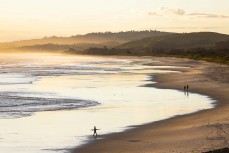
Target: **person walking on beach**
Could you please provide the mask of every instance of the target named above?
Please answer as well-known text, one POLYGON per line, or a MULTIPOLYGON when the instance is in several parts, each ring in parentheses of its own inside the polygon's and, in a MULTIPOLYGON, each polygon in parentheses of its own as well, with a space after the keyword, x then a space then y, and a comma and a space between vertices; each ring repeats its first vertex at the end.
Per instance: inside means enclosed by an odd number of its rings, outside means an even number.
POLYGON ((187 86, 186 89, 187 87, 187 91, 188 93, 189 88, 188 84, 187 86))
POLYGON ((184 92, 186 92, 186 86, 184 86, 184 92))
POLYGON ((94 126, 94 129, 91 129, 94 131, 93 136, 97 136, 97 130, 100 130, 95 127, 97 126, 94 126))

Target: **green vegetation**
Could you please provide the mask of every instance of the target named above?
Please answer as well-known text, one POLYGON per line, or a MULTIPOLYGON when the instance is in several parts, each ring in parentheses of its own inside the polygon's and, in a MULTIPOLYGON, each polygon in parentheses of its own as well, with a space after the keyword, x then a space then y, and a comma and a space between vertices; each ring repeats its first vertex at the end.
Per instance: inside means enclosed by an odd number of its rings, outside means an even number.
POLYGON ((166 52, 156 53, 152 52, 152 56, 167 56, 183 58, 187 58, 197 60, 202 60, 210 62, 218 63, 221 64, 225 64, 229 65, 229 51, 215 51, 211 50, 207 51, 204 49, 198 48, 194 50, 185 51, 181 50, 176 50, 168 52, 166 52))
POLYGON ((213 47, 216 43, 223 41, 225 41, 229 39, 229 35, 219 34, 220 33, 206 32, 201 32, 197 33, 192 33, 174 34, 170 34, 168 35, 155 37, 147 38, 131 42, 129 42, 119 46, 118 48, 123 49, 131 49, 136 50, 140 49, 151 50, 160 50, 179 49, 187 49, 200 47, 209 48, 213 47))
POLYGON ((198 33, 193 33, 173 34, 163 35, 165 36, 152 37, 139 40, 126 43, 115 48, 110 49, 104 48, 92 48, 80 53, 88 54, 111 55, 126 55, 131 56, 129 55, 138 56, 170 56, 175 57, 188 58, 198 60, 203 60, 211 62, 214 62, 222 64, 229 64, 229 35, 222 34, 209 32, 200 32, 198 33))
POLYGON ((0 49, 4 51, 12 49, 16 50, 33 52, 34 51, 42 52, 53 51, 64 51, 67 53, 79 54, 102 55, 115 55, 138 56, 167 56, 184 58, 188 58, 198 60, 202 60, 224 64, 229 64, 229 35, 222 34, 211 32, 183 33, 180 34, 176 33, 161 32, 159 31, 151 30, 149 31, 131 31, 114 33, 108 32, 100 33, 91 33, 84 35, 79 35, 68 37, 48 37, 41 39, 29 40, 5 43, 0 43, 0 49))

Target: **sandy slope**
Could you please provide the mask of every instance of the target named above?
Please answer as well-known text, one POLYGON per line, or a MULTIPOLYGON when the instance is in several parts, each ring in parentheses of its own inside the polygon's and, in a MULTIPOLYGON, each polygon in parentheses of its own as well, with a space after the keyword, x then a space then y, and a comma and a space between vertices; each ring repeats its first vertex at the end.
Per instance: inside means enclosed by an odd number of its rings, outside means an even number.
POLYGON ((180 69, 184 73, 162 74, 154 76, 154 80, 160 83, 146 85, 148 86, 152 86, 160 88, 183 90, 184 85, 188 84, 190 88, 190 92, 194 92, 209 96, 217 101, 217 107, 211 110, 207 110, 192 114, 182 116, 178 116, 173 118, 145 125, 138 126, 134 129, 119 133, 107 135, 102 139, 93 140, 91 143, 81 147, 72 151, 74 153, 171 153, 197 153, 229 146, 229 66, 225 66, 214 64, 183 59, 169 58, 156 58, 154 59, 159 60, 158 65, 188 66, 192 68, 180 69))

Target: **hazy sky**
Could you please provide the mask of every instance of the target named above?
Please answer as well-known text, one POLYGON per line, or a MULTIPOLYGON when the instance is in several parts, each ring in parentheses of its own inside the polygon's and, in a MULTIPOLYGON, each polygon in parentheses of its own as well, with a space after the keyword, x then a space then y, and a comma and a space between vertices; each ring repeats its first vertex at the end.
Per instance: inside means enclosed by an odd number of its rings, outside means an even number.
POLYGON ((163 31, 185 32, 198 31, 214 31, 229 34, 229 0, 0 0, 0 41, 7 41, 24 39, 37 38, 54 35, 59 36, 67 36, 79 34, 84 34, 89 32, 108 31, 117 31, 136 30, 155 29, 163 31))

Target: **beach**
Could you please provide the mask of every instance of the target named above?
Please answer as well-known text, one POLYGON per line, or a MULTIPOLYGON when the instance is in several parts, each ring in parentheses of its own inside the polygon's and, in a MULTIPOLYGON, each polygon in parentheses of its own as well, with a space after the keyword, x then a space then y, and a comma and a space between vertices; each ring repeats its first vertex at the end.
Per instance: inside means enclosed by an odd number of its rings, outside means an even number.
POLYGON ((229 103, 229 77, 229 66, 221 65, 205 62, 185 59, 169 58, 165 58, 161 57, 157 65, 187 66, 192 68, 180 69, 183 73, 179 73, 159 74, 153 75, 153 80, 158 83, 145 85, 149 87, 155 87, 163 89, 174 89, 183 91, 184 85, 189 85, 189 97, 193 93, 197 93, 208 96, 217 101, 215 108, 201 111, 195 113, 184 115, 176 116, 172 118, 160 121, 138 126, 132 129, 123 132, 99 136, 104 139, 99 139, 92 141, 88 144, 82 146, 71 151, 73 153, 131 153, 168 153, 173 152, 178 153, 199 153, 226 147, 229 146, 229 103))
POLYGON ((35 1, 23 0, 0 0, 0 29, 1 33, 0 38, 0 153, 229 153, 229 6, 229 0, 218 1, 214 0, 123 0, 67 0, 39 0, 35 1))
MULTIPOLYGON (((171 118, 177 115, 181 115, 193 113, 202 110, 210 109, 215 107, 215 100, 205 95, 194 93, 187 94, 183 90, 165 89, 161 89, 154 87, 150 87, 155 84, 154 77, 158 74, 182 74, 182 72, 192 68, 187 65, 175 66, 171 63, 162 65, 164 58, 138 57, 123 57, 89 56, 58 54, 24 53, 22 54, 1 54, 0 71, 0 137, 1 151, 9 153, 45 153, 58 152, 63 153, 68 152, 72 149, 96 141, 91 130, 95 125, 99 130, 97 140, 108 134, 115 134, 132 129, 135 127, 171 118)), ((139 140, 135 139, 130 142, 136 142, 139 140)))

